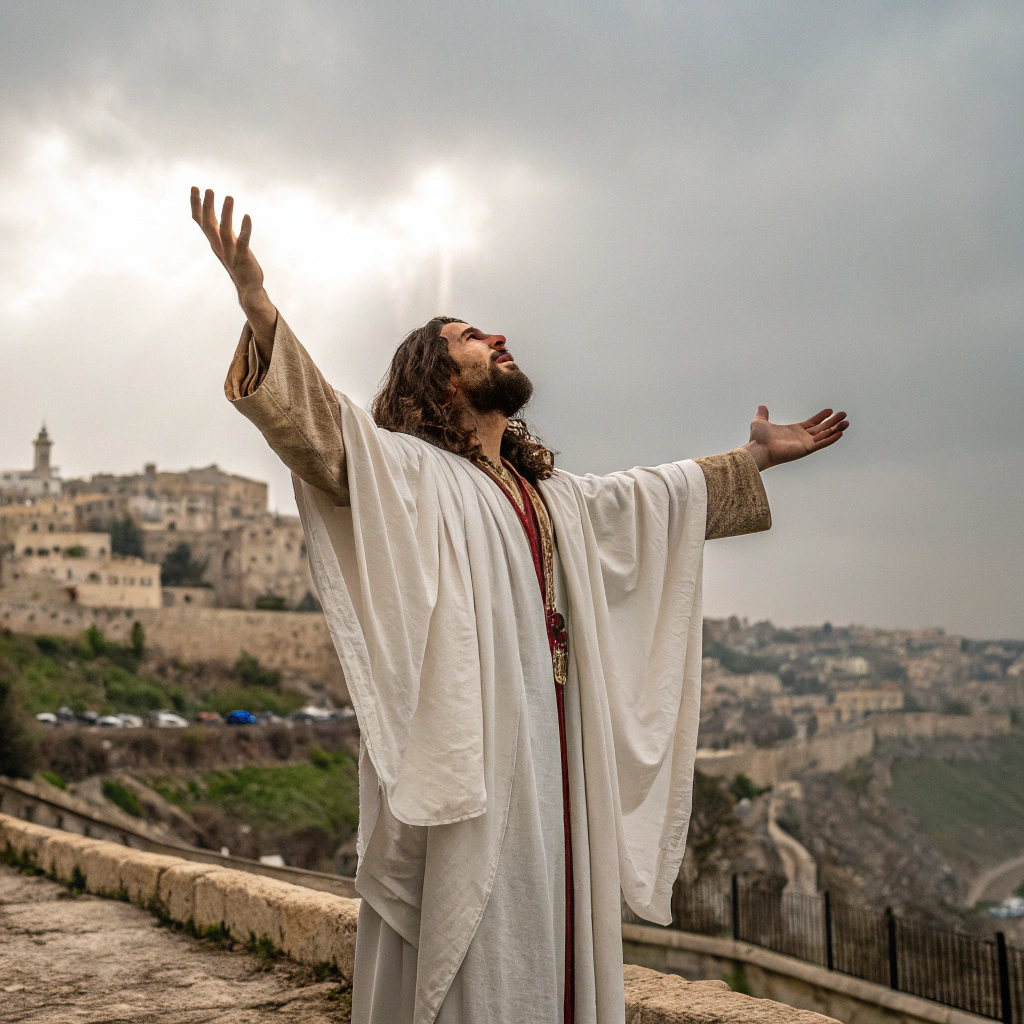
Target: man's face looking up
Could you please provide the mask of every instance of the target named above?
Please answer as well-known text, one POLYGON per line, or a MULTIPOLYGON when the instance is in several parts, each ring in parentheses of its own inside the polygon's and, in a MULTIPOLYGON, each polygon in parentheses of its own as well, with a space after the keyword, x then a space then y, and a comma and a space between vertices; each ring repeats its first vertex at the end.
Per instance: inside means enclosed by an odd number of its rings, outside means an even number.
POLYGON ((466 323, 457 322, 444 325, 440 336, 446 340, 450 354, 459 367, 460 373, 456 384, 473 408, 482 413, 499 413, 507 417, 513 416, 529 401, 533 391, 533 386, 506 348, 506 338, 501 335, 489 335, 466 323))

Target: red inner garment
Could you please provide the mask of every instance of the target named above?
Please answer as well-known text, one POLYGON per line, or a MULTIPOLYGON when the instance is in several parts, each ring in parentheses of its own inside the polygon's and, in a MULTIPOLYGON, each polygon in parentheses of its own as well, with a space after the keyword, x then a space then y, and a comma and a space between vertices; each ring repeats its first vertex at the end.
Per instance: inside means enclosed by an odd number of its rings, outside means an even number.
MULTIPOLYGON (((571 836, 571 811, 567 757, 564 696, 564 686, 554 682, 556 698, 560 746, 565 860, 565 924, 564 953, 565 973, 563 1018, 564 1024, 574 1024, 574 899, 571 836)), ((496 480, 512 505, 527 535, 545 609, 549 647, 553 650, 561 617, 554 621, 548 613, 545 591, 545 577, 539 527, 533 502, 528 489, 520 476, 508 463, 504 463, 516 480, 525 512, 521 511, 513 497, 500 481, 496 480)))

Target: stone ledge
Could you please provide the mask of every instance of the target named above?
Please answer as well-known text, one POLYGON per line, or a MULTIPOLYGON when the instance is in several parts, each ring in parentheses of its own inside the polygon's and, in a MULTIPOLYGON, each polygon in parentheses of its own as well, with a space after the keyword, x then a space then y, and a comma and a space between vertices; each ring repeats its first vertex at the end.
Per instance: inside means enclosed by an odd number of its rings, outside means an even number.
POLYGON ((110 842, 91 839, 0 815, 0 852, 9 851, 18 862, 32 866, 60 882, 81 884, 91 894, 128 900, 181 925, 203 930, 225 930, 237 941, 266 939, 296 961, 315 966, 329 964, 351 983, 359 901, 240 871, 190 862, 180 858, 145 852, 110 842))
POLYGON ((766 999, 760 999, 732 991, 724 981, 687 981, 675 975, 666 975, 650 969, 633 965, 624 965, 624 978, 626 1009, 626 1024, 741 1024, 828 1024, 833 1020, 811 1011, 798 1009, 766 999))
MULTIPOLYGON (((245 872, 142 851, 33 824, 0 814, 0 850, 62 882, 82 884, 89 893, 129 900, 179 924, 198 929, 224 929, 237 941, 266 939, 296 961, 311 965, 331 964, 347 982, 352 980, 359 901, 245 872)), ((624 969, 626 1024, 821 1024, 836 1024, 830 1017, 733 992, 722 982, 692 982, 628 964, 624 969)))
POLYGON ((679 949, 737 962, 751 964, 771 972, 795 978, 817 988, 835 992, 867 1004, 882 1007, 904 1017, 936 1024, 980 1024, 988 1019, 977 1015, 845 974, 743 942, 650 926, 624 923, 622 928, 624 941, 679 949))

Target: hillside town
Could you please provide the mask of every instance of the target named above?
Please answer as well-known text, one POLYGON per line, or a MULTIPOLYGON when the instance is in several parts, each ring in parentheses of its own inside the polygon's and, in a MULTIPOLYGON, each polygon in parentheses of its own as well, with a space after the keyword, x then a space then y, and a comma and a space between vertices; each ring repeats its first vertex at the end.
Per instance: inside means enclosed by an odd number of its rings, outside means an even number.
MULTIPOLYGON (((209 467, 64 478, 52 462, 53 441, 44 426, 35 439, 32 469, 0 470, 0 685, 8 687, 7 713, 35 719, 34 729, 6 753, 5 799, 20 817, 57 806, 61 821, 106 822, 161 843, 181 843, 269 864, 350 876, 356 868, 358 726, 313 585, 299 518, 269 511, 267 484, 209 467)), ((980 641, 948 634, 941 628, 895 630, 853 625, 783 627, 733 617, 704 620, 702 681, 692 820, 677 888, 676 923, 697 930, 721 927, 692 917, 701 906, 717 906, 737 881, 783 908, 830 894, 835 906, 878 915, 894 912, 985 939, 996 915, 1008 940, 1024 947, 1024 657, 1024 640, 980 641)))
POLYGON ((268 511, 267 484, 225 472, 215 465, 178 472, 160 471, 152 462, 133 475, 96 474, 89 478, 63 479, 50 459, 54 443, 44 426, 35 439, 32 469, 0 471, 0 584, 6 600, 20 599, 49 604, 78 604, 86 607, 153 608, 189 604, 205 607, 317 610, 299 518, 268 511))

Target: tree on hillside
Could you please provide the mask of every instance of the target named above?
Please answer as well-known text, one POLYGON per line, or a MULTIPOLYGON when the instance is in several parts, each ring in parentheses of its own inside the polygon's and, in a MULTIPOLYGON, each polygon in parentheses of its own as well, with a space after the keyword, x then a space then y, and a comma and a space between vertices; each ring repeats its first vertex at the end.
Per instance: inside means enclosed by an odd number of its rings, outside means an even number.
POLYGON ((167 586, 202 587, 209 586, 204 577, 208 564, 208 560, 198 560, 193 558, 191 546, 186 542, 180 542, 165 558, 161 567, 161 585, 167 586))
POLYGON ((38 766, 38 748, 30 729, 27 716, 16 697, 14 686, 18 673, 14 665, 6 659, 0 659, 0 774, 12 777, 30 778, 38 766))
POLYGON ((127 556, 143 557, 142 532, 136 524, 128 515, 121 520, 116 522, 112 526, 110 532, 112 553, 127 556))

